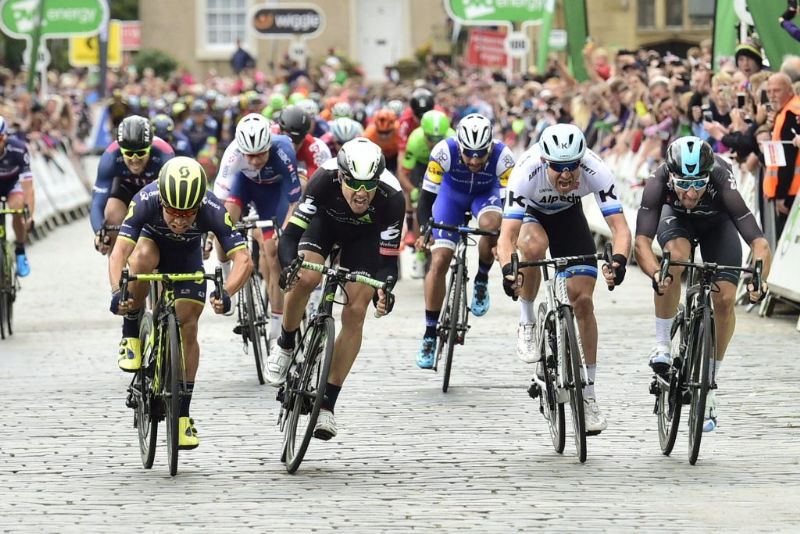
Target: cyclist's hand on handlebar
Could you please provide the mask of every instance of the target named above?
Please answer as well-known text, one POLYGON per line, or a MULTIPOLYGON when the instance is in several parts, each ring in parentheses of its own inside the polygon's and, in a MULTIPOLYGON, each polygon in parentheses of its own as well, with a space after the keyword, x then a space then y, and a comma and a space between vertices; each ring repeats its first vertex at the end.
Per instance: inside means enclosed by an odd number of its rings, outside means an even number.
POLYGON ((421 236, 418 236, 414 244, 415 251, 419 252, 430 249, 430 244, 426 244, 425 241, 425 236, 423 235, 419 235, 421 236))
POLYGON ((522 275, 520 272, 515 280, 513 276, 513 270, 510 262, 502 267, 503 281, 503 288, 506 295, 516 300, 519 296, 522 285, 522 275))
POLYGON ((659 296, 663 295, 665 290, 669 288, 673 281, 673 276, 670 274, 667 275, 664 280, 660 280, 660 272, 656 271, 652 277, 652 285, 654 290, 659 296))
POLYGON ((748 291, 749 295, 749 299, 751 303, 757 303, 761 301, 765 298, 768 288, 767 283, 762 280, 761 286, 757 291, 752 282, 752 278, 746 282, 746 287, 748 291))
POLYGON ((103 255, 107 255, 110 251, 110 237, 107 233, 103 235, 102 229, 95 234, 94 241, 94 245, 95 249, 103 255))
POLYGON ((109 309, 113 314, 120 315, 124 315, 129 311, 133 309, 134 302, 132 298, 129 298, 125 301, 121 301, 121 292, 118 290, 113 292, 109 309))
POLYGON ((627 259, 624 255, 618 254, 614 254, 612 257, 612 262, 610 266, 608 263, 603 264, 602 269, 602 273, 609 288, 615 287, 619 285, 623 282, 626 272, 627 259))
POLYGON ((389 295, 388 303, 386 293, 381 289, 377 289, 377 297, 376 310, 375 314, 377 318, 388 314, 392 311, 395 300, 395 295, 390 293, 389 295))
POLYGON ((301 277, 301 273, 299 271, 295 273, 292 264, 281 270, 279 278, 279 287, 284 293, 292 290, 298 281, 301 277))
POLYGON ((230 311, 232 303, 231 298, 228 292, 223 289, 221 298, 217 295, 217 291, 213 290, 209 296, 209 300, 216 314, 221 314, 230 311))

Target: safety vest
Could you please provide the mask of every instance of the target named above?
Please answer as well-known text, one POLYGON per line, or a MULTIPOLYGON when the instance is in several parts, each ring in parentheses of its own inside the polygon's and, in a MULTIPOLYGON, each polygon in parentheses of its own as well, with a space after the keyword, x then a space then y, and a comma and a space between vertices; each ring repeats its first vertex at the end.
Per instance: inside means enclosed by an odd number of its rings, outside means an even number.
MULTIPOLYGON (((786 116, 786 112, 790 111, 800 118, 800 97, 794 96, 780 111, 776 116, 772 134, 772 141, 781 141, 781 133, 786 116)), ((776 193, 778 182, 778 166, 768 166, 765 175, 763 183, 763 193, 767 198, 772 199, 776 198, 776 193)), ((794 175, 789 190, 789 196, 796 196, 800 188, 800 150, 794 163, 794 175)), ((787 162, 787 166, 793 163, 787 162)))

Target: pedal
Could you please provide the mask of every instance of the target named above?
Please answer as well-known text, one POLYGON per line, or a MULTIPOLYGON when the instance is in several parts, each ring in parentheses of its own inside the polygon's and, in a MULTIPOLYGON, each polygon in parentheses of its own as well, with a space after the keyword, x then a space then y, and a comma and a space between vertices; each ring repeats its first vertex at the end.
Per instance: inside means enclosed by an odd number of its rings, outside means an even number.
POLYGON ((660 396, 660 388, 658 384, 658 378, 654 377, 650 385, 649 390, 650 393, 656 396, 660 396))
POLYGON ((529 396, 533 399, 534 399, 538 398, 541 394, 541 389, 537 383, 536 382, 532 382, 527 391, 529 396))
POLYGON ((276 396, 276 400, 282 404, 284 400, 284 388, 283 386, 278 389, 276 396))
POLYGON ((243 331, 242 325, 241 324, 237 324, 233 329, 233 333, 237 335, 242 335, 243 331))

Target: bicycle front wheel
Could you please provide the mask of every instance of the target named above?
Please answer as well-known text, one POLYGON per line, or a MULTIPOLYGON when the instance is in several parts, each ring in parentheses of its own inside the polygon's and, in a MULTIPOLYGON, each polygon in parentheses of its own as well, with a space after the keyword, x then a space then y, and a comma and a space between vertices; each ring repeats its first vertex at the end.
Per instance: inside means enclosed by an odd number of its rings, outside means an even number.
POLYGON ((312 330, 303 351, 303 361, 290 369, 284 392, 288 396, 287 401, 289 408, 288 420, 284 430, 283 458, 288 473, 295 473, 302 461, 312 437, 325 391, 333 355, 335 337, 334 320, 331 316, 316 317, 310 326, 312 330), (298 430, 302 433, 298 437, 298 430))
POLYGON ((153 320, 151 312, 145 312, 140 321, 140 340, 143 360, 142 365, 136 376, 136 402, 135 421, 138 433, 141 457, 144 469, 150 469, 153 465, 157 440, 158 414, 154 409, 157 404, 154 400, 152 386, 155 367, 152 339, 153 320))
POLYGON ((540 393, 540 408, 548 424, 551 438, 555 451, 562 454, 565 446, 565 415, 563 403, 559 403, 557 397, 557 367, 558 361, 555 340, 554 324, 545 303, 540 303, 537 319, 540 336, 540 353, 542 357, 541 365, 543 369, 543 380, 545 384, 545 390, 540 393))
MULTIPOLYGON (((9 286, 7 269, 6 256, 7 252, 4 246, 0 246, 0 339, 6 339, 6 334, 5 327, 7 320, 10 325, 8 297, 7 299, 9 286)), ((9 330, 9 335, 11 335, 10 328, 9 330)))
POLYGON ((245 287, 244 293, 250 345, 252 347, 259 384, 263 385, 265 382, 264 375, 265 361, 268 355, 268 337, 267 324, 268 318, 263 297, 260 287, 260 279, 257 275, 253 275, 248 280, 245 287))
POLYGON ((667 456, 671 454, 677 436, 682 406, 681 365, 684 359, 683 354, 685 347, 685 338, 686 326, 684 322, 684 313, 681 308, 674 320, 671 329, 671 353, 673 357, 673 363, 666 378, 656 377, 658 388, 658 401, 657 410, 659 440, 662 453, 667 456))
POLYGON ((581 375, 582 362, 575 329, 575 322, 573 312, 570 308, 565 307, 561 309, 562 317, 562 339, 563 347, 560 354, 562 358, 562 365, 565 372, 564 376, 568 387, 574 434, 577 455, 581 463, 585 462, 587 457, 586 444, 586 431, 583 396, 583 381, 581 375))
POLYGON ((711 310, 707 307, 703 310, 703 316, 699 326, 692 351, 690 382, 691 401, 689 415, 689 463, 694 466, 699 455, 701 438, 702 438, 707 395, 710 388, 711 379, 709 375, 711 359, 715 357, 714 323, 711 310))
POLYGON ((164 343, 164 348, 168 348, 163 354, 165 358, 167 378, 164 383, 164 396, 165 420, 167 435, 168 460, 170 475, 175 476, 177 472, 179 444, 178 426, 181 391, 180 381, 182 382, 183 373, 182 358, 182 347, 180 339, 180 333, 175 316, 170 314, 167 321, 167 338, 164 343))
POLYGON ((448 392, 453 357, 454 349, 457 342, 459 325, 460 321, 466 321, 466 316, 462 311, 463 305, 466 301, 465 296, 465 280, 464 263, 458 265, 457 269, 451 277, 450 284, 453 289, 453 298, 449 316, 446 356, 442 387, 444 393, 448 392))

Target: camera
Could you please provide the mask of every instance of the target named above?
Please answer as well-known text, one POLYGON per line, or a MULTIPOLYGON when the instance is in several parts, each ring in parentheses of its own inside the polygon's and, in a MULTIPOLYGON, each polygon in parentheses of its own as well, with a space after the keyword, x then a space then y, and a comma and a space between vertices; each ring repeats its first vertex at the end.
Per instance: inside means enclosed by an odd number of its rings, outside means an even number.
POLYGON ((740 109, 745 107, 746 97, 745 93, 737 93, 737 108, 741 108, 740 109))

